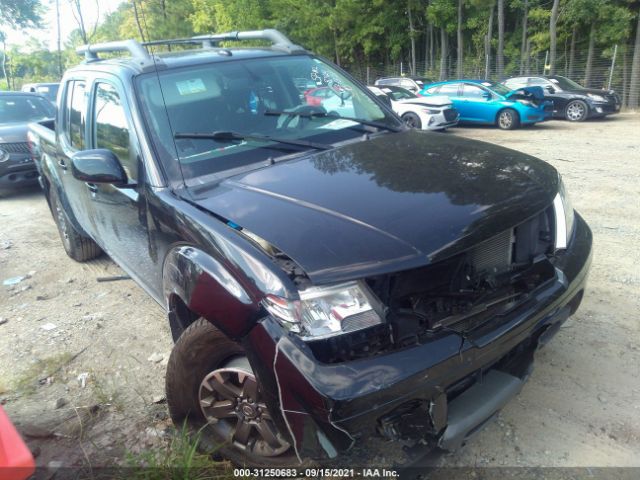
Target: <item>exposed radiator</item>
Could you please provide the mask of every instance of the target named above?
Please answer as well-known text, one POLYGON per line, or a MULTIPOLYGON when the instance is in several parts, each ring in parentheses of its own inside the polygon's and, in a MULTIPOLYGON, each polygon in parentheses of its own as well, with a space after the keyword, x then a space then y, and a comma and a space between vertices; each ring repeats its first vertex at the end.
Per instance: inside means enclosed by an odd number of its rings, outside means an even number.
POLYGON ((513 246, 515 239, 513 229, 510 229, 476 246, 471 252, 471 262, 477 273, 491 271, 496 272, 506 270, 512 263, 512 258, 513 246))

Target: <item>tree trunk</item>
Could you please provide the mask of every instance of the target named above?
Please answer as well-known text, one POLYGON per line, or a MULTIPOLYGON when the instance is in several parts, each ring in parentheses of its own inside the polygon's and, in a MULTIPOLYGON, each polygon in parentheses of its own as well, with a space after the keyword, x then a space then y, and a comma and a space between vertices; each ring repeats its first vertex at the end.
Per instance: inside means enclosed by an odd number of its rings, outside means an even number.
POLYGON ((441 54, 440 69, 440 73, 439 80, 446 80, 448 76, 447 67, 448 53, 447 34, 445 28, 441 26, 440 30, 441 34, 440 33, 441 41, 441 54))
POLYGON ((638 17, 633 57, 632 61, 631 74, 629 86, 629 99, 628 104, 629 108, 637 109, 639 105, 640 89, 640 13, 638 17))
POLYGON ((74 17, 79 28, 79 31, 82 39, 85 44, 88 44, 88 39, 84 21, 80 0, 73 0, 72 3, 71 10, 74 17))
POLYGON ((464 77, 463 56, 463 23, 463 14, 464 0, 458 0, 458 7, 457 30, 457 74, 458 78, 464 77))
POLYGON ((497 11, 498 19, 498 37, 497 60, 497 76, 498 81, 502 80, 504 69, 504 4, 504 0, 497 0, 498 13, 497 11))
POLYGON ((3 45, 2 66, 2 72, 7 84, 7 90, 11 90, 10 80, 7 74, 6 63, 6 42, 3 41, 3 45))
POLYGON ((524 6, 522 30, 521 47, 520 70, 519 68, 520 75, 524 74, 524 69, 526 49, 527 35, 528 8, 528 0, 524 0, 524 6))
POLYGON ((333 35, 334 45, 336 64, 340 67, 340 58, 338 44, 338 38, 337 31, 334 27, 333 31, 333 35))
POLYGON ((550 68, 549 74, 554 76, 556 68, 556 57, 557 35, 556 28, 557 24, 558 14, 559 0, 554 0, 551 12, 549 28, 550 42, 549 64, 550 68))
POLYGON ((434 61, 435 57, 435 39, 433 25, 430 23, 428 28, 429 32, 429 42, 430 46, 429 55, 429 64, 431 69, 435 69, 434 61))
POLYGON ((567 75, 569 78, 573 78, 575 61, 575 51, 577 27, 574 25, 572 29, 572 33, 570 46, 569 63, 567 75))
POLYGON ((622 48, 623 70, 622 93, 622 97, 621 102, 623 106, 628 106, 628 87, 629 75, 628 62, 627 47, 623 45, 622 48))
POLYGON ((147 41, 144 34, 140 20, 140 18, 137 6, 136 0, 132 0, 133 7, 134 11, 134 16, 142 42, 143 42, 147 41))
POLYGON ((525 75, 529 75, 531 71, 530 66, 530 62, 531 42, 531 38, 528 38, 526 44, 526 52, 525 75))
POLYGON ((425 17, 426 25, 425 23, 424 39, 425 43, 424 44, 424 54, 423 58, 424 66, 425 71, 429 71, 430 67, 429 60, 429 50, 430 46, 429 37, 429 31, 430 25, 427 19, 425 17))
POLYGON ((592 68, 594 51, 595 43, 595 33, 596 25, 594 21, 590 26, 589 42, 587 58, 585 70, 584 86, 588 88, 590 86, 591 80, 592 68))
POLYGON ((58 74, 61 78, 63 73, 62 64, 61 40, 61 30, 60 17, 59 0, 55 0, 56 15, 57 33, 57 50, 58 70, 58 74))
POLYGON ((411 7, 411 0, 407 0, 407 7, 409 26, 409 32, 411 48, 411 74, 416 76, 416 52, 415 31, 412 14, 411 7))
POLYGON ((488 26, 487 35, 485 38, 485 76, 488 80, 491 76, 490 72, 491 70, 491 43, 493 32, 493 23, 495 6, 495 2, 491 4, 489 17, 488 22, 488 26))

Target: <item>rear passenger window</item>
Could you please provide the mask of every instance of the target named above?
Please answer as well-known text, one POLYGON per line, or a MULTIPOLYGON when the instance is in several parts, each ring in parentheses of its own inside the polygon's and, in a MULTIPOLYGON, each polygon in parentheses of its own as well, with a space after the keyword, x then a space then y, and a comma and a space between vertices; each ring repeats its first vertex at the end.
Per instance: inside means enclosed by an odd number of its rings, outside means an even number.
POLYGON ((85 120, 84 116, 85 106, 85 82, 76 80, 69 83, 66 96, 64 119, 65 134, 70 144, 74 149, 81 150, 86 147, 85 134, 85 120))
POLYGON ((459 84, 443 84, 440 89, 439 94, 452 97, 453 96, 457 96, 458 92, 459 84))
POLYGON ((126 114, 117 90, 112 85, 105 83, 98 83, 96 87, 94 111, 95 119, 94 125, 95 131, 95 148, 103 148, 112 151, 117 157, 124 168, 129 179, 136 180, 138 175, 137 168, 137 159, 131 148, 126 114))
POLYGON ((480 87, 476 85, 465 84, 463 87, 463 95, 465 98, 478 99, 483 99, 486 91, 480 87))

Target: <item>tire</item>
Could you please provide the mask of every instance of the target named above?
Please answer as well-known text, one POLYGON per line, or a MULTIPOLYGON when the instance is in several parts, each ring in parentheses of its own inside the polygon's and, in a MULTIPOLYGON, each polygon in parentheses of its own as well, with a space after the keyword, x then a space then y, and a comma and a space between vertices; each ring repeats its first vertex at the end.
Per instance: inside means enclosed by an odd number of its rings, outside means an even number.
POLYGON ((496 123, 499 128, 505 130, 512 130, 518 128, 520 125, 520 119, 518 114, 519 113, 512 109, 508 108, 499 112, 496 119, 496 123))
POLYGON ((412 112, 408 112, 404 114, 403 114, 401 118, 405 123, 408 126, 412 128, 421 129, 422 127, 422 123, 420 117, 416 114, 412 112))
POLYGON ((171 353, 167 367, 166 380, 166 395, 170 416, 177 428, 187 427, 189 431, 200 435, 200 447, 207 452, 214 451, 239 466, 264 467, 278 467, 299 465, 288 438, 279 433, 269 414, 267 407, 261 400, 260 387, 255 377, 240 345, 231 341, 205 319, 199 319, 190 325, 179 338, 171 353), (258 428, 265 428, 275 435, 270 437, 276 444, 272 449, 258 428), (242 372, 245 378, 241 388, 234 383, 233 370, 242 372), (248 427, 249 432, 244 443, 238 440, 248 427), (210 417, 219 419, 210 423, 205 416, 205 410, 210 417), (229 406, 221 405, 229 401, 229 406), (218 378, 226 380, 219 383, 218 378), (231 398, 236 397, 235 404, 231 398), (230 390, 232 395, 226 396, 230 390))
POLYGON ((98 257, 102 252, 99 246, 90 238, 78 232, 70 221, 67 213, 61 203, 55 188, 51 188, 49 196, 49 202, 53 218, 58 230, 65 251, 69 257, 79 262, 83 262, 98 257))
POLYGON ((567 104, 565 111, 565 118, 570 121, 575 122, 581 122, 587 119, 589 113, 589 109, 587 104, 580 100, 573 100, 567 104))

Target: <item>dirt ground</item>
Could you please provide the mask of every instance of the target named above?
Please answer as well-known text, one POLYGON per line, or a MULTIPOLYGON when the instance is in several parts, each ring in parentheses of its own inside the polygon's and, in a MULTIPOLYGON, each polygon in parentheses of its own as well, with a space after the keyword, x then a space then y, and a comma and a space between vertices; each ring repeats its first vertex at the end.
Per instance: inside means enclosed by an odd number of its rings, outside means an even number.
MULTIPOLYGON (((0 199, 0 284, 15 277, 25 277, 13 286, 0 285, 0 401, 37 455, 37 465, 101 465, 123 460, 125 454, 159 446, 169 425, 164 400, 164 371, 172 344, 166 319, 161 308, 130 280, 98 282, 97 278, 124 274, 106 257, 81 265, 66 257, 42 193, 37 189, 0 199)), ((579 312, 570 318, 553 341, 539 353, 535 371, 522 393, 503 410, 498 418, 457 453, 441 460, 444 464, 458 466, 640 466, 640 248, 640 115, 622 114, 609 119, 578 124, 556 121, 507 133, 493 128, 458 128, 445 133, 488 141, 536 155, 561 171, 576 209, 586 218, 594 233, 595 251, 588 289, 579 312)))

